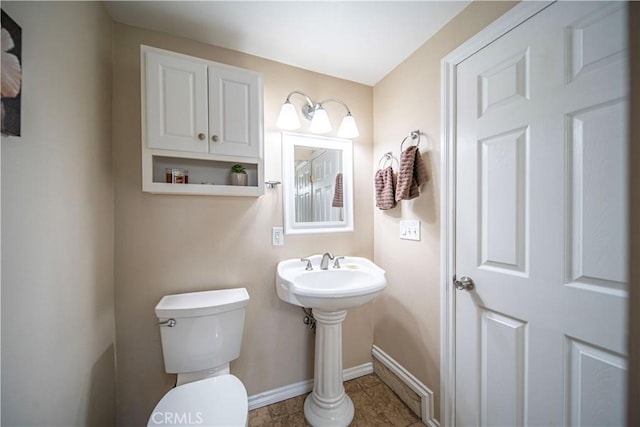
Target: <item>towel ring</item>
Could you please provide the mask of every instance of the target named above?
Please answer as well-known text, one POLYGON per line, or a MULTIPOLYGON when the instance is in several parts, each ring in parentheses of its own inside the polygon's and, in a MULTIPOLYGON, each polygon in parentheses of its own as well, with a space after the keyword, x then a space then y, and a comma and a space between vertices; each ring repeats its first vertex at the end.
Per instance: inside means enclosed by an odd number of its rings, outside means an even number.
POLYGON ((378 165, 378 169, 381 169, 387 166, 387 162, 390 162, 390 166, 393 168, 393 163, 394 159, 397 164, 397 165, 399 169, 399 163, 398 159, 393 156, 392 152, 386 152, 380 159, 378 165))
POLYGON ((402 140, 401 145, 400 151, 403 152, 403 145, 408 138, 411 138, 411 141, 416 141, 416 146, 419 146, 421 137, 420 136, 420 132, 419 130, 415 130, 410 133, 411 134, 407 136, 402 140))

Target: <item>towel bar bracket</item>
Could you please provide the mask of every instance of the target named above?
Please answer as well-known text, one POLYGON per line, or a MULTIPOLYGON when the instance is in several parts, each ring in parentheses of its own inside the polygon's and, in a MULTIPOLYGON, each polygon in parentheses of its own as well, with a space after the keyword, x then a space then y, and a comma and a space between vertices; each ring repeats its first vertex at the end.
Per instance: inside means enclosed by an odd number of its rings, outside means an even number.
POLYGON ((416 146, 419 146, 421 137, 420 136, 420 131, 419 129, 417 130, 411 131, 409 135, 404 138, 401 143, 400 151, 403 152, 403 146, 406 140, 410 138, 412 142, 415 142, 416 146))
POLYGON ((394 160, 399 168, 399 162, 397 158, 395 157, 391 151, 390 151, 386 153, 380 158, 378 165, 378 169, 380 169, 386 167, 388 163, 387 162, 393 167, 394 160))

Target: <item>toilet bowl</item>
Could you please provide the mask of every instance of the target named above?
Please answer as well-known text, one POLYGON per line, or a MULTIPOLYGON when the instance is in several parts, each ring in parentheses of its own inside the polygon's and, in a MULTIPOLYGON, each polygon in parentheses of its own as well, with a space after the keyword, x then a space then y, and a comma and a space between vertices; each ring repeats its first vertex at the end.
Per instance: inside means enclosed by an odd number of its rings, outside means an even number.
POLYGON ((248 402, 246 389, 240 380, 232 375, 222 375, 185 384, 174 388, 167 393, 155 407, 148 421, 147 427, 168 426, 210 426, 243 427, 248 424, 248 402))
POLYGON ((244 320, 245 308, 250 298, 245 288, 237 288, 163 296, 155 309, 159 322, 165 371, 177 374, 177 386, 166 393, 149 416, 147 426, 212 426, 245 427, 248 420, 248 401, 246 389, 238 378, 230 374, 229 363, 239 356, 244 320))

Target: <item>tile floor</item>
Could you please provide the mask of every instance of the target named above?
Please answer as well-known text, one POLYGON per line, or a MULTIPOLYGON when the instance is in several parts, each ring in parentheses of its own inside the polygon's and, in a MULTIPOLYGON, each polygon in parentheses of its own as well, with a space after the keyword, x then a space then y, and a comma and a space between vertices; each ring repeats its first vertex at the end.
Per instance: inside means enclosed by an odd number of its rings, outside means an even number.
MULTIPOLYGON (((355 427, 372 427, 376 426, 393 427, 418 427, 424 425, 406 405, 399 399, 395 393, 374 374, 371 374, 345 382, 345 390, 354 403, 355 411, 354 418, 350 426, 355 427)), ((249 412, 249 427, 304 427, 309 426, 304 417, 303 406, 307 394, 253 410, 249 412)))

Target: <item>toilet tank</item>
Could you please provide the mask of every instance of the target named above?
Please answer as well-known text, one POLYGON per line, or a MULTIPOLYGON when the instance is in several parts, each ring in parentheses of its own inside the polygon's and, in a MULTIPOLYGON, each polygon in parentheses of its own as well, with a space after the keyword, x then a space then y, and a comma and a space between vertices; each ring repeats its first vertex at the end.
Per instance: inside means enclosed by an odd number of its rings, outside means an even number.
POLYGON ((167 373, 183 373, 199 371, 214 368, 227 363, 237 358, 240 352, 244 321, 245 310, 249 297, 246 288, 237 288, 168 295, 163 297, 157 305, 155 311, 160 323, 175 320, 174 326, 165 325, 160 327, 165 369, 167 373))

